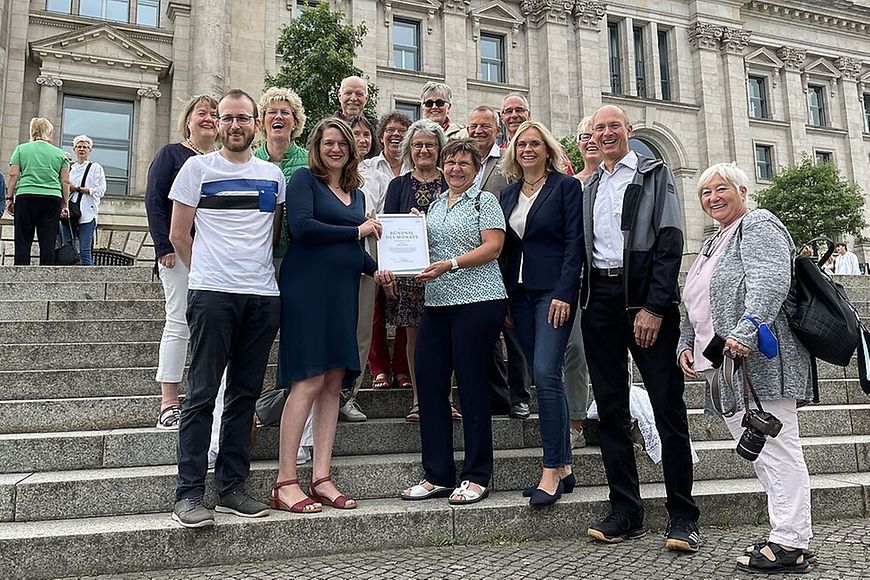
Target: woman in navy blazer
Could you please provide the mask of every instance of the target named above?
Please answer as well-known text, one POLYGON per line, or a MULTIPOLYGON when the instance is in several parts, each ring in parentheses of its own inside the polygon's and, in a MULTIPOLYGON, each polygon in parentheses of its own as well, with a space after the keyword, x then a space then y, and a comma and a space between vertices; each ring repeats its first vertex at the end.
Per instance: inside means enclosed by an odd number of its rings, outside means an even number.
POLYGON ((527 360, 531 362, 536 385, 543 454, 543 470, 538 486, 525 490, 532 506, 551 505, 564 493, 573 491, 576 482, 573 474, 569 427, 569 413, 562 377, 565 353, 577 302, 583 252, 582 229, 582 188, 579 181, 564 174, 562 147, 545 127, 538 122, 528 121, 522 124, 503 155, 502 170, 513 183, 501 191, 500 201, 508 225, 501 259, 505 285, 509 295, 510 313, 527 360))

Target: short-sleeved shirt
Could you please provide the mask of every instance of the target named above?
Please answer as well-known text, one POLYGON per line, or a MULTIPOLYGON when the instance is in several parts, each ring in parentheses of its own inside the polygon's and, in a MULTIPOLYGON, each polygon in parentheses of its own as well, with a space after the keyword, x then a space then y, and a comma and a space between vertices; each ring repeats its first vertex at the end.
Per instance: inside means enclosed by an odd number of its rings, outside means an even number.
POLYGON ((189 158, 178 173, 169 194, 170 199, 196 208, 195 225, 196 234, 193 245, 188 287, 192 289, 267 296, 279 296, 272 260, 274 216, 277 206, 285 201, 285 179, 280 169, 273 164, 254 157, 244 164, 234 164, 217 152, 189 158))
POLYGON ((20 144, 14 150, 10 160, 10 164, 19 165, 20 171, 14 194, 24 194, 47 195, 61 197, 62 193, 60 177, 61 169, 70 165, 69 161, 61 149, 45 141, 39 140, 20 144))
MULTIPOLYGON (((504 214, 495 196, 472 185, 451 208, 447 208, 448 192, 442 193, 427 211, 427 224, 430 262, 449 260, 478 248, 482 242, 481 231, 491 229, 505 230, 504 214)), ((497 260, 493 260, 482 265, 469 268, 461 268, 455 272, 448 272, 425 284, 425 306, 451 306, 506 298, 507 294, 497 260)))

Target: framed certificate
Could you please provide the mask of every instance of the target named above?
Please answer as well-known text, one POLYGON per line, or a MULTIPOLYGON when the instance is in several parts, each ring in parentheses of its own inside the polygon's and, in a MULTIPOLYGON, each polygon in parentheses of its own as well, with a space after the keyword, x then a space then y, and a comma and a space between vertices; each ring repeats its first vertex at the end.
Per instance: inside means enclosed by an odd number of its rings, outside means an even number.
POLYGON ((430 264, 426 220, 425 214, 416 215, 412 214, 381 214, 376 217, 383 225, 382 238, 377 242, 378 262, 378 268, 382 270, 390 270, 397 276, 410 277, 419 274, 430 264))

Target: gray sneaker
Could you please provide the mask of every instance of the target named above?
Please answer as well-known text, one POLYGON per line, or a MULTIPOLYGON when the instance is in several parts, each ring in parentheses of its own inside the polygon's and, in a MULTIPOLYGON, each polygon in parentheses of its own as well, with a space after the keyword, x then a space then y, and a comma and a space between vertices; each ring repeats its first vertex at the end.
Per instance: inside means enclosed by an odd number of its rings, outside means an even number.
POLYGON ((582 428, 578 430, 571 427, 570 430, 571 449, 581 448, 585 447, 587 444, 584 433, 582 428))
POLYGON ((339 408, 338 418, 340 421, 351 422, 363 422, 367 421, 367 417, 360 409, 354 398, 351 398, 339 408))
POLYGON ((200 528, 214 525, 214 518, 211 512, 203 504, 202 496, 193 498, 186 498, 176 501, 171 518, 184 527, 191 528, 200 528))
POLYGON ((248 496, 243 490, 239 489, 227 494, 221 497, 214 510, 220 513, 229 513, 240 517, 255 518, 264 517, 270 514, 270 510, 269 506, 248 496))

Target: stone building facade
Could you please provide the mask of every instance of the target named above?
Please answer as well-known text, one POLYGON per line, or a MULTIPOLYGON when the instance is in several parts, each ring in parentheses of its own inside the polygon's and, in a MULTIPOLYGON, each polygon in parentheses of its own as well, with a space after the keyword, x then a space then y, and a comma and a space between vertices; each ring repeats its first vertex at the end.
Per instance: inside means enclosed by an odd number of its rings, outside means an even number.
MULTIPOLYGON (((517 91, 529 96, 533 117, 547 123, 558 137, 572 133, 578 121, 603 103, 619 104, 629 112, 638 139, 673 168, 683 200, 688 251, 693 251, 713 223, 698 208, 696 177, 710 163, 734 160, 755 176, 755 187, 763 187, 777 168, 798 161, 803 153, 834 164, 870 195, 870 2, 866 0, 660 0, 654 3, 617 0, 331 0, 354 24, 365 23, 368 30, 357 64, 379 88, 379 111, 397 108, 418 115, 420 87, 430 79, 448 83, 455 93, 451 117, 464 123, 467 111, 479 104, 499 105, 504 94, 517 91)), ((29 118, 44 115, 56 125, 55 141, 68 149, 74 135, 84 131, 96 140, 93 159, 102 163, 110 176, 110 190, 101 211, 97 248, 144 262, 153 258, 142 203, 148 165, 157 148, 178 138, 175 127, 180 108, 191 94, 218 94, 232 85, 259 95, 265 73, 278 69, 275 47, 281 25, 290 22, 305 0, 0 0, 0 163, 5 166, 16 144, 27 139, 29 118)), ((2 239, 12 238, 9 216, 2 220, 2 239)))

